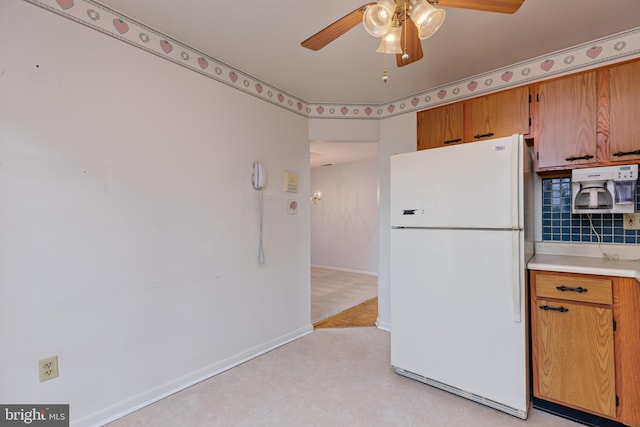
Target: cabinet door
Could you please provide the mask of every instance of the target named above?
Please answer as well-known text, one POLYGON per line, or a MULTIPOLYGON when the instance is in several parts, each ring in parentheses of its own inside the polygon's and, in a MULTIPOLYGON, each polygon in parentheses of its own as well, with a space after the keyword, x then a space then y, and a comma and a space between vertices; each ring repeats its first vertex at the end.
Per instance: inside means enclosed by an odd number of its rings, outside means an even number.
POLYGON ((640 121, 637 114, 640 109, 640 61, 612 67, 609 71, 610 81, 610 134, 609 138, 610 156, 610 161, 623 161, 640 159, 640 121))
POLYGON ((464 114, 463 103, 459 102, 441 107, 425 110, 417 113, 417 149, 419 150, 440 147, 452 144, 463 142, 464 132, 464 114))
POLYGON ((530 111, 529 106, 529 87, 525 86, 477 98, 471 100, 471 117, 470 136, 466 139, 472 141, 509 136, 515 134, 529 134, 530 111))
POLYGON ((611 417, 616 417, 616 404, 613 323, 612 308, 593 306, 549 300, 537 299, 535 308, 536 312, 538 389, 539 397, 574 406, 576 408, 611 417))
POLYGON ((538 168, 551 168, 596 162, 597 96, 597 85, 596 72, 588 72, 540 83, 537 91, 538 113, 536 142, 538 153, 538 168))

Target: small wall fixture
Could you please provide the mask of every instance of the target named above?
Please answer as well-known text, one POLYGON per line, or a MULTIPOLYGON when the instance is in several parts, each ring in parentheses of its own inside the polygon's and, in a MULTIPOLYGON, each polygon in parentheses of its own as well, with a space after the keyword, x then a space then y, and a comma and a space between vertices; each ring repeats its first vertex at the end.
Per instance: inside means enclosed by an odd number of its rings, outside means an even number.
POLYGON ((310 198, 312 204, 319 204, 321 200, 321 192, 314 192, 312 196, 310 198))

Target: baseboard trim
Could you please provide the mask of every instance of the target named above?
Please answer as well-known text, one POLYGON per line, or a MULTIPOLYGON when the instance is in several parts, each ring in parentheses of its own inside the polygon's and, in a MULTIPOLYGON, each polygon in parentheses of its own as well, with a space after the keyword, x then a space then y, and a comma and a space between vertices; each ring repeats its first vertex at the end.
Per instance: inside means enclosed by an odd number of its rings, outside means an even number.
POLYGON ((375 323, 378 329, 385 330, 383 331, 391 332, 391 324, 387 322, 382 322, 379 317, 375 323))
POLYGON ((312 269, 313 268, 320 268, 334 270, 338 271, 354 273, 372 276, 378 277, 378 273, 377 272, 373 272, 357 270, 325 265, 311 264, 312 269))
POLYGON ((102 426, 132 413, 144 407, 159 401, 173 394, 217 375, 243 363, 300 338, 313 332, 313 326, 311 324, 283 335, 230 357, 159 386, 110 406, 106 408, 71 422, 70 425, 74 427, 95 427, 102 426))

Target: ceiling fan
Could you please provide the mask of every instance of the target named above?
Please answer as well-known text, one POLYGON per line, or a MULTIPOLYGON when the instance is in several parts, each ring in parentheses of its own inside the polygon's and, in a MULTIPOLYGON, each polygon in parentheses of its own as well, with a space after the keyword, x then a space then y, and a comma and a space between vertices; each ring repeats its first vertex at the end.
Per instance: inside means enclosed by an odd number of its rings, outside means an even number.
MULTIPOLYGON (((524 0, 379 0, 375 2, 367 3, 339 19, 301 43, 303 47, 317 51, 325 46, 362 22, 366 31, 373 36, 382 38, 381 43, 376 52, 396 54, 396 63, 399 68, 423 58, 421 41, 433 35, 444 21, 445 11, 432 5, 511 14, 519 9, 524 0), (412 21, 413 25, 407 25, 408 21, 412 21)), ((382 81, 386 81, 386 71, 382 81)))

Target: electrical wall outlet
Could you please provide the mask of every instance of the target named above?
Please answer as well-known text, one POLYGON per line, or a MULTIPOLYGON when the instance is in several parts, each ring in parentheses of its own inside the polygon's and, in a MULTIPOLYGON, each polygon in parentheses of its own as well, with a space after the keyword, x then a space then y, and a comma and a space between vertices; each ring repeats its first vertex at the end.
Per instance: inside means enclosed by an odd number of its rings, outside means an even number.
POLYGON ((629 213, 623 215, 623 228, 627 230, 639 230, 640 228, 640 213, 629 213))
POLYGON ((56 355, 51 357, 43 359, 39 361, 39 378, 40 382, 42 382, 58 377, 58 356, 56 355))

